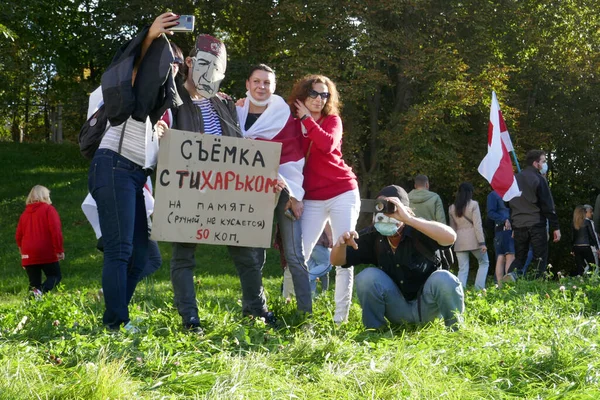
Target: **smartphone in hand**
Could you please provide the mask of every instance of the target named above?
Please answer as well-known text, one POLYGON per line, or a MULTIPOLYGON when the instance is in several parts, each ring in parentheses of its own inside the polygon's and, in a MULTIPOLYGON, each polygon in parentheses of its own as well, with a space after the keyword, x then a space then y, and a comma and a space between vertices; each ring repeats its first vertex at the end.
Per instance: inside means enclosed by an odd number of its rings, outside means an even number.
POLYGON ((179 24, 174 26, 168 29, 174 32, 193 32, 194 28, 195 18, 193 15, 180 15, 180 17, 176 20, 173 22, 178 22, 179 24))

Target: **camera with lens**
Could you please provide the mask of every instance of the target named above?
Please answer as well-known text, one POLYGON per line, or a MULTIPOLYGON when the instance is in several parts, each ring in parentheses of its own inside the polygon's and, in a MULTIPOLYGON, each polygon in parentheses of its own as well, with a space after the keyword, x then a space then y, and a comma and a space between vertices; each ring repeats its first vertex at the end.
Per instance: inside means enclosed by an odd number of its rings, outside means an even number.
POLYGON ((390 201, 386 199, 377 199, 375 202, 375 213, 379 213, 390 214, 396 212, 396 205, 390 201))

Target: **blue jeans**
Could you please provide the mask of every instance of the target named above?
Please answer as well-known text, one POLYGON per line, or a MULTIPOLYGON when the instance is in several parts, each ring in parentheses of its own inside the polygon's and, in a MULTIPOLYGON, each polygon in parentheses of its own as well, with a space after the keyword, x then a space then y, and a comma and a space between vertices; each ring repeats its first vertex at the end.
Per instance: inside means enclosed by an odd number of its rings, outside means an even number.
POLYGON ((473 254, 477 258, 478 264, 478 269, 474 285, 476 290, 481 290, 485 288, 486 280, 489 267, 489 259, 487 253, 482 252, 480 248, 475 250, 465 251, 457 251, 456 254, 459 268, 458 273, 458 278, 463 286, 463 290, 466 290, 466 288, 469 272, 470 264, 469 257, 469 253, 473 254))
POLYGON ((278 223, 283 245, 283 252, 290 272, 292 276, 293 285, 297 303, 298 310, 303 312, 312 313, 312 300, 309 280, 308 269, 303 249, 302 232, 301 223, 299 219, 294 221, 285 216, 285 207, 289 199, 289 195, 285 192, 281 192, 275 211, 275 215, 278 223))
POLYGON ((104 242, 104 258, 102 278, 102 286, 104 291, 105 307, 103 323, 112 329, 116 329, 121 325, 129 322, 128 305, 147 261, 148 231, 144 199, 142 190, 146 179, 146 173, 141 167, 111 150, 101 149, 97 150, 90 166, 88 177, 88 188, 97 204, 99 220, 104 242))
POLYGON ((398 287, 389 276, 379 268, 369 267, 360 272, 356 277, 356 292, 363 310, 362 314, 363 324, 368 328, 380 328, 386 325, 386 319, 393 324, 399 324, 403 322, 416 323, 425 323, 442 316, 447 327, 453 327, 462 320, 461 316, 464 311, 464 296, 462 287, 457 277, 445 270, 439 270, 432 273, 426 281, 418 298, 407 302, 398 287))

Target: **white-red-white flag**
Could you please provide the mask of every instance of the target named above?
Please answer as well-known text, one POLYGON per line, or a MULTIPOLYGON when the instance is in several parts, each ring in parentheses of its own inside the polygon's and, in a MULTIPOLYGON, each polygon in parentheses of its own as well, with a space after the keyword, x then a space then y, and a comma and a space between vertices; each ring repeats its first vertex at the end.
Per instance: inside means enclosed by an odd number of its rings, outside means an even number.
POLYGON ((521 195, 514 173, 509 151, 513 151, 513 146, 500 109, 495 92, 492 92, 492 102, 490 112, 490 118, 488 130, 488 152, 480 164, 478 168, 479 173, 489 182, 494 190, 506 201, 521 195))

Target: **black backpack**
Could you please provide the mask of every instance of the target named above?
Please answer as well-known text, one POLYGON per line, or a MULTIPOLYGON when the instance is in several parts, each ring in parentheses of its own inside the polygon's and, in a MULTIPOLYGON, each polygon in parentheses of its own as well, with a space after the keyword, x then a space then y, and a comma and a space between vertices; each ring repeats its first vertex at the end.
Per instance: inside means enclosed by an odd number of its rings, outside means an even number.
POLYGON ((83 125, 78 136, 78 140, 81 154, 87 159, 92 160, 96 151, 100 144, 104 135, 109 127, 108 120, 104 104, 83 124, 83 125))

